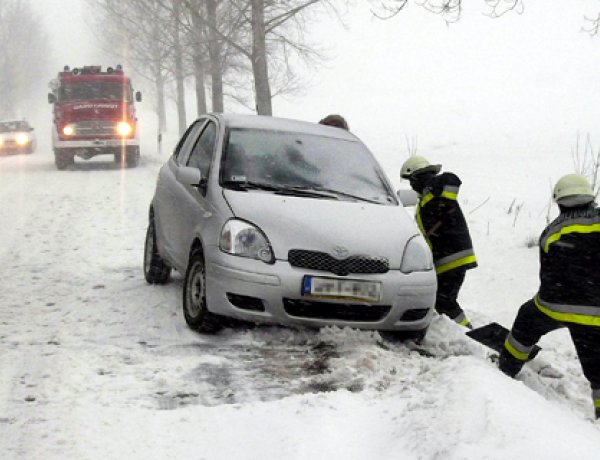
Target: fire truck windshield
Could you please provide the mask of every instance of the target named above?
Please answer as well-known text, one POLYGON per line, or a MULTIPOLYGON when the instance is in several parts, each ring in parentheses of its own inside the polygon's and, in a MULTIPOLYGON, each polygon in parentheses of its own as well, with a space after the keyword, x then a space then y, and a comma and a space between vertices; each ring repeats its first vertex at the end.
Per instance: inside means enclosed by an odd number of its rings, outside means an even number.
POLYGON ((129 88, 118 82, 81 82, 65 84, 60 87, 58 92, 59 100, 63 101, 92 100, 124 100, 131 103, 131 92, 129 88))

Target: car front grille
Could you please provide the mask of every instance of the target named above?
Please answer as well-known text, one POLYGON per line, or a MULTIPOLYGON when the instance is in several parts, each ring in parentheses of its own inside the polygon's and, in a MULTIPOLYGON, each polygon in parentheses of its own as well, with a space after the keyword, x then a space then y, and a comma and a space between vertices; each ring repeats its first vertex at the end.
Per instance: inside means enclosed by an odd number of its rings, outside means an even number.
POLYGON ((292 299, 284 298, 283 302, 286 313, 291 316, 302 318, 329 320, 338 320, 360 322, 375 322, 380 321, 387 316, 391 309, 390 305, 371 305, 347 303, 334 303, 292 299))
POLYGON ((330 272, 340 276, 344 276, 350 274, 365 274, 386 273, 389 269, 389 263, 388 259, 383 257, 353 256, 343 259, 337 259, 330 255, 324 252, 293 249, 288 252, 288 260, 290 264, 295 267, 330 272))
POLYGON ((103 136, 114 135, 116 132, 116 124, 114 121, 104 120, 93 120, 91 121, 83 121, 72 124, 71 126, 73 126, 75 131, 75 136, 103 136))

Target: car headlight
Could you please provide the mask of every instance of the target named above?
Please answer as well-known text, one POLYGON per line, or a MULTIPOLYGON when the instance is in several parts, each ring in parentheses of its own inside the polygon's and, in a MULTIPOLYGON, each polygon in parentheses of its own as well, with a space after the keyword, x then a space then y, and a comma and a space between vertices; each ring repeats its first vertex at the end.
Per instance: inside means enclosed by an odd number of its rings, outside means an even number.
POLYGON ((26 145, 29 141, 29 138, 27 134, 19 133, 15 138, 15 142, 20 146, 26 145))
POLYGON ((1 135, 0 137, 0 147, 2 147, 4 143, 4 139, 1 135))
POLYGON ((224 252, 234 255, 261 260, 266 263, 274 263, 273 251, 267 238, 262 231, 255 226, 247 222, 235 219, 231 219, 225 223, 221 231, 219 243, 219 248, 224 252))
POLYGON ((401 269, 402 273, 410 273, 416 271, 427 271, 433 269, 433 258, 430 250, 422 236, 416 235, 408 241, 404 253, 402 260, 401 269))
POLYGON ((63 127, 62 131, 65 136, 71 136, 75 134, 75 130, 73 126, 71 125, 67 125, 63 127))
POLYGON ((127 136, 131 133, 133 129, 131 125, 124 121, 122 121, 118 123, 116 128, 119 135, 123 136, 127 136))

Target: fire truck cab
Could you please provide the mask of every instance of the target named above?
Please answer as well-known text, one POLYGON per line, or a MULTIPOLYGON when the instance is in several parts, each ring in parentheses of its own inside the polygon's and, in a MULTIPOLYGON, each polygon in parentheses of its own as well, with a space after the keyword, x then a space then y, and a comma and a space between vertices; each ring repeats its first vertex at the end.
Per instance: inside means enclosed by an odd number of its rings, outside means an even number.
POLYGON ((140 149, 139 136, 134 101, 141 102, 141 93, 133 91, 130 78, 125 75, 121 66, 117 64, 115 68, 109 67, 104 71, 98 66, 87 66, 71 69, 67 65, 50 84, 51 91, 48 95, 48 102, 53 104, 53 117, 52 140, 56 167, 62 170, 74 164, 75 155, 86 160, 98 155, 109 154, 114 155, 114 161, 121 166, 134 167, 139 163, 140 149))

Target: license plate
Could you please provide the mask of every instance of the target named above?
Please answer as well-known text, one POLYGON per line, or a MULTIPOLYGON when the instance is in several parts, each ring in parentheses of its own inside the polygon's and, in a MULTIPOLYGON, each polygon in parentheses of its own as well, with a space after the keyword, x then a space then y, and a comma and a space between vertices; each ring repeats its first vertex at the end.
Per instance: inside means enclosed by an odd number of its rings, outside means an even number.
POLYGON ((305 276, 303 280, 302 291, 302 295, 306 297, 335 299, 352 300, 372 302, 378 302, 381 297, 381 283, 377 282, 361 280, 351 280, 321 277, 305 276))

